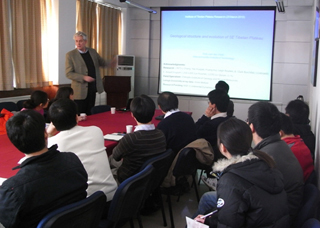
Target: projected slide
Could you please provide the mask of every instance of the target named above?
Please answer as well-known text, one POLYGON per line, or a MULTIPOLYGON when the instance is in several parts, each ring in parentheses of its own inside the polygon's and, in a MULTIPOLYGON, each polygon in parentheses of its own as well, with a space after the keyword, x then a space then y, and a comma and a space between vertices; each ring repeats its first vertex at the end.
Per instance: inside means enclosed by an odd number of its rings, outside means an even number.
POLYGON ((182 9, 162 8, 161 15, 161 50, 160 65, 159 92, 170 91, 182 95, 206 96, 208 92, 214 89, 216 83, 220 80, 226 81, 230 87, 229 96, 233 98, 259 100, 270 100, 271 94, 273 50, 274 34, 275 7, 264 7, 263 9, 255 7, 254 9, 232 9, 216 10, 216 8, 208 9, 198 9, 190 10, 182 9))

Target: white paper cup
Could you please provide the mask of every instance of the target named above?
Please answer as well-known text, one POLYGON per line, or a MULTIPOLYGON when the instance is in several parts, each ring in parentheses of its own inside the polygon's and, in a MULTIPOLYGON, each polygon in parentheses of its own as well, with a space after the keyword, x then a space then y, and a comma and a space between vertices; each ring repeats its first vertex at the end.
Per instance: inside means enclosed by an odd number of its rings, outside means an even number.
POLYGON ((80 113, 81 120, 86 120, 87 116, 86 113, 80 113))
POLYGON ((111 107, 111 114, 115 114, 116 110, 116 108, 115 107, 111 107))
POLYGON ((131 133, 133 129, 133 125, 126 125, 126 133, 131 133))

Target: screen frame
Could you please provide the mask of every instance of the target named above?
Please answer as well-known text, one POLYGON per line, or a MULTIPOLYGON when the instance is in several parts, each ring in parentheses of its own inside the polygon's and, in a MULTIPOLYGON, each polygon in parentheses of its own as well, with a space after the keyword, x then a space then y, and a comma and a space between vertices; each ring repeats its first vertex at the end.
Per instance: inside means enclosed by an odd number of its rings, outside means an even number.
MULTIPOLYGON (((161 71, 162 51, 162 12, 165 11, 205 11, 209 10, 216 11, 253 11, 251 10, 258 11, 274 11, 273 21, 274 20, 273 26, 272 47, 272 52, 270 66, 271 67, 270 72, 270 77, 269 98, 267 99, 242 98, 236 97, 231 97, 229 98, 237 100, 260 101, 272 101, 273 83, 274 58, 275 34, 276 20, 276 16, 277 10, 276 6, 204 6, 199 7, 199 6, 194 7, 182 6, 183 7, 176 6, 178 7, 160 7, 160 42, 159 57, 159 61, 158 84, 157 89, 158 95, 166 90, 161 90, 160 86, 161 79, 160 75, 161 71)), ((198 97, 206 97, 206 95, 196 95, 192 94, 174 93, 179 96, 198 97)))

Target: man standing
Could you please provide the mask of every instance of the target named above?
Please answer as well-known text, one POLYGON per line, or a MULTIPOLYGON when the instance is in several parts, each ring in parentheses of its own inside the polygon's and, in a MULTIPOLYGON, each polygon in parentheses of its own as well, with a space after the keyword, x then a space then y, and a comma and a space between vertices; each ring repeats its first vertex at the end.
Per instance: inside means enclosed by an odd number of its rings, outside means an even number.
POLYGON ((20 165, 13 169, 20 169, 16 175, 3 182, 0 188, 0 224, 7 228, 14 227, 22 227, 31 228, 36 227, 42 218, 50 212, 61 207, 78 201, 86 198, 87 178, 87 174, 82 164, 76 155, 72 153, 62 153, 57 150, 57 146, 53 146, 48 149, 47 144, 48 135, 45 129, 45 119, 41 114, 33 110, 26 110, 19 113, 9 119, 6 125, 7 133, 10 140, 18 150, 26 155, 19 162, 20 165))
POLYGON ((91 112, 91 108, 95 105, 96 92, 101 93, 104 91, 102 80, 100 74, 99 67, 103 66, 108 67, 112 67, 114 64, 114 62, 105 61, 93 48, 86 47, 87 41, 87 35, 80 31, 75 33, 74 37, 76 48, 66 54, 65 71, 67 78, 72 79, 71 86, 74 91, 74 99, 78 106, 80 113, 85 113, 90 116, 91 112))
POLYGON ((258 102, 250 106, 248 113, 248 123, 252 131, 254 144, 256 145, 254 149, 262 151, 271 156, 274 160, 278 169, 279 169, 283 176, 285 190, 287 194, 289 211, 290 216, 293 221, 297 214, 302 202, 303 192, 303 173, 300 164, 286 143, 280 138, 281 120, 280 113, 275 105, 267 102, 258 102))

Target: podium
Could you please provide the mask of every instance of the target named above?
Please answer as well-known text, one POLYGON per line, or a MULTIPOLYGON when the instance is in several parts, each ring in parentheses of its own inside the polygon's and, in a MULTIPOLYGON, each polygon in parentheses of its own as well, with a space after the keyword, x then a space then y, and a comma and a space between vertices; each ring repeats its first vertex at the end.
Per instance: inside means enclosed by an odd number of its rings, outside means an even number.
POLYGON ((131 81, 130 76, 105 76, 103 80, 104 89, 107 94, 107 105, 109 105, 113 107, 120 108, 126 107, 127 102, 129 97, 129 93, 131 90, 131 81))

